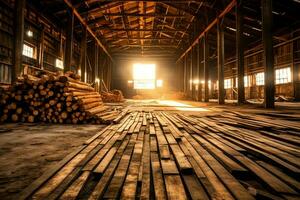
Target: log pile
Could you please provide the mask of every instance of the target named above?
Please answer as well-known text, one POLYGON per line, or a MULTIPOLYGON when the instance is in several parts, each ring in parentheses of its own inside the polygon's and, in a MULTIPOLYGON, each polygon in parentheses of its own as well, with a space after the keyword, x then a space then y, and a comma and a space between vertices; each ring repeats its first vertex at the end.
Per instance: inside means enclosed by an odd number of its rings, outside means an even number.
POLYGON ((106 114, 105 114, 109 108, 103 105, 101 95, 97 92, 88 84, 80 81, 77 75, 68 71, 65 75, 50 75, 43 74, 38 77, 29 75, 25 75, 18 80, 9 90, 0 92, 0 122, 36 122, 59 123, 71 123, 75 124, 80 123, 102 123, 115 118, 110 111, 106 114))
POLYGON ((124 99, 122 92, 119 90, 113 90, 109 92, 101 92, 101 97, 102 95, 103 102, 122 102, 124 99))

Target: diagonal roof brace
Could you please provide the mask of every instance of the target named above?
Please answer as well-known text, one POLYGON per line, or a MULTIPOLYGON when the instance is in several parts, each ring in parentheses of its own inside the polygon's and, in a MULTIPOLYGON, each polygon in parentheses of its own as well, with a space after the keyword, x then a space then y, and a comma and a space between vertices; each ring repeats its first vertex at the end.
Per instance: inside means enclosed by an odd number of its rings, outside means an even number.
POLYGON ((106 48, 97 37, 95 34, 86 23, 84 20, 69 0, 64 0, 64 1, 67 5, 69 8, 73 10, 74 14, 83 26, 85 26, 87 30, 93 38, 94 38, 97 43, 103 50, 111 60, 112 62, 113 60, 113 58, 112 57, 106 48))

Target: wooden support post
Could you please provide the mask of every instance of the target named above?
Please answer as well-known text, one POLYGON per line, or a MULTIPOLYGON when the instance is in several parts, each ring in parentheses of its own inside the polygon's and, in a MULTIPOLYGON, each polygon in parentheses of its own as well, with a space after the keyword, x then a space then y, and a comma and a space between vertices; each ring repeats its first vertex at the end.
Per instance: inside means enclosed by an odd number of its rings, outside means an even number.
POLYGON ((12 68, 11 77, 12 82, 15 82, 20 74, 21 74, 22 68, 22 55, 23 51, 24 33, 24 17, 25 7, 26 1, 24 0, 17 0, 19 1, 15 1, 15 28, 14 32, 15 36, 14 41, 14 64, 12 68))
POLYGON ((264 94, 264 104, 265 108, 274 108, 275 85, 274 82, 274 58, 273 51, 272 30, 272 0, 262 0, 262 28, 263 32, 262 35, 264 54, 265 79, 264 94))
POLYGON ((85 76, 86 72, 87 74, 86 67, 87 69, 86 65, 87 61, 86 63, 86 58, 87 42, 87 33, 86 28, 83 28, 83 31, 81 41, 81 45, 80 62, 81 77, 81 81, 86 81, 85 76))
POLYGON ((218 65, 218 103, 220 104, 224 104, 225 102, 225 97, 224 99, 225 94, 224 85, 224 33, 223 26, 221 20, 223 19, 218 19, 217 28, 217 47, 218 61, 217 59, 218 65))
POLYGON ((193 49, 192 47, 190 54, 190 67, 189 71, 190 69, 189 80, 189 95, 193 100, 193 49))
POLYGON ((183 79, 184 77, 184 81, 183 92, 186 93, 187 92, 186 87, 187 89, 187 79, 186 81, 187 73, 187 61, 186 56, 183 57, 183 61, 184 65, 183 63, 184 67, 184 75, 183 79))
POLYGON ((66 42, 65 59, 65 63, 64 70, 65 72, 70 70, 71 69, 72 57, 73 51, 72 47, 73 43, 73 39, 74 21, 74 11, 72 10, 70 10, 70 15, 71 15, 68 19, 67 29, 66 34, 66 42))
POLYGON ((200 67, 201 63, 200 58, 201 52, 200 54, 201 50, 200 46, 201 40, 201 39, 198 40, 197 51, 197 63, 196 61, 197 65, 197 78, 198 82, 197 85, 198 89, 197 92, 197 101, 202 101, 202 85, 201 81, 202 79, 202 73, 200 67))
POLYGON ((204 100, 205 102, 209 102, 209 89, 208 85, 209 71, 208 63, 209 55, 209 51, 208 36, 206 33, 203 39, 203 50, 204 72, 204 100))
POLYGON ((236 45, 237 63, 238 79, 238 104, 241 104, 245 102, 245 97, 244 78, 244 36, 243 31, 244 33, 243 20, 243 0, 238 0, 238 2, 236 6, 236 45))
POLYGON ((44 51, 44 25, 42 25, 40 38, 39 51, 39 65, 41 69, 43 69, 43 65, 44 51))

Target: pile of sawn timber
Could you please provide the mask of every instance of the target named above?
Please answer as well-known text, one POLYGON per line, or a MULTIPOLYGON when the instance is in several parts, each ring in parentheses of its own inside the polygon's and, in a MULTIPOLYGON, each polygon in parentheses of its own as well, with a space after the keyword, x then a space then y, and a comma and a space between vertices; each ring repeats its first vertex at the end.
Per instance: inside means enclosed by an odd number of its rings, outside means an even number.
POLYGON ((97 92, 88 84, 80 81, 78 77, 71 73, 67 73, 64 75, 43 74, 38 77, 27 75, 22 76, 9 90, 0 92, 0 122, 36 122, 59 123, 71 123, 75 124, 80 123, 106 123, 112 121, 119 115, 119 111, 112 110, 108 107, 103 105, 101 95, 97 92))
POLYGON ((69 155, 55 167, 48 171, 20 194, 20 199, 161 199, 208 199, 241 199, 245 200, 260 199, 299 199, 300 185, 299 181, 300 129, 299 125, 292 128, 284 121, 269 121, 263 117, 253 118, 249 116, 237 114, 231 114, 203 117, 164 112, 141 112, 135 111, 126 115, 119 123, 108 126, 102 131, 97 133, 75 152, 69 155))

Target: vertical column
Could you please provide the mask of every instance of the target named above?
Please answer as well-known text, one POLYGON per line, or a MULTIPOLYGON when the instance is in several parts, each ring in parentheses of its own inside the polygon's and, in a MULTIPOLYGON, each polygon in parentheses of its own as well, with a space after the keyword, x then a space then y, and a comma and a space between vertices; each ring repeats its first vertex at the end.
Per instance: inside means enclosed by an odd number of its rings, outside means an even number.
POLYGON ((86 28, 84 28, 82 33, 81 44, 80 62, 81 77, 81 81, 87 81, 85 80, 86 68, 86 58, 87 42, 87 32, 86 28))
POLYGON ((200 49, 201 41, 203 40, 199 39, 198 41, 197 48, 197 77, 198 81, 197 85, 198 89, 197 94, 197 99, 198 101, 202 101, 202 76, 203 78, 202 74, 202 71, 200 67, 201 65, 201 58, 200 60, 201 54, 201 47, 200 49))
POLYGON ((236 46, 237 62, 237 66, 238 76, 237 74, 238 80, 238 104, 241 104, 245 102, 245 97, 244 78, 244 38, 243 31, 244 33, 243 20, 243 0, 238 0, 236 8, 236 46))
POLYGON ((187 92, 186 87, 187 81, 186 79, 187 75, 186 77, 187 71, 187 62, 186 57, 185 55, 183 59, 184 71, 184 78, 183 76, 184 80, 183 92, 186 93, 187 92))
POLYGON ((19 1, 15 1, 15 20, 14 24, 15 28, 14 33, 15 37, 14 44, 14 64, 12 68, 11 77, 12 82, 15 82, 18 77, 21 73, 22 69, 22 56, 24 37, 24 17, 25 7, 26 1, 24 0, 17 0, 19 1))
POLYGON ((209 102, 209 92, 208 81, 209 71, 208 67, 209 51, 208 36, 206 33, 203 39, 203 60, 204 76, 204 100, 205 102, 209 102))
POLYGON ((65 72, 70 70, 71 68, 72 57, 73 51, 72 47, 73 43, 73 39, 74 21, 74 12, 75 11, 71 10, 71 15, 68 19, 67 29, 66 34, 66 44, 65 61, 65 65, 64 70, 65 72))
POLYGON ((44 25, 42 25, 41 32, 40 40, 39 51, 39 65, 41 69, 43 69, 43 65, 44 49, 44 25))
POLYGON ((262 32, 263 47, 264 53, 264 58, 265 76, 264 97, 264 104, 265 108, 274 108, 275 84, 274 86, 274 60, 273 51, 272 30, 272 0, 262 0, 262 32))
POLYGON ((218 66, 218 90, 219 88, 218 95, 218 100, 219 104, 223 104, 225 103, 224 94, 225 96, 224 83, 224 31, 220 19, 218 19, 217 30, 217 48, 218 60, 217 58, 218 66))
POLYGON ((190 67, 189 82, 189 95, 193 100, 193 47, 190 52, 190 67))

